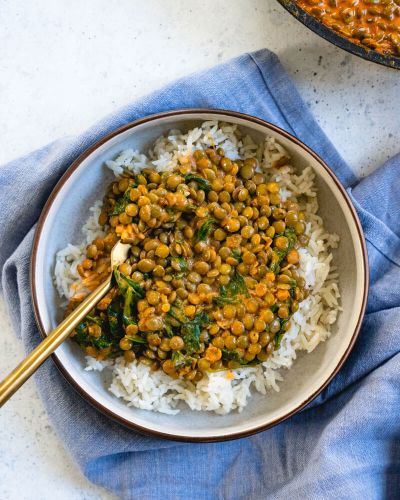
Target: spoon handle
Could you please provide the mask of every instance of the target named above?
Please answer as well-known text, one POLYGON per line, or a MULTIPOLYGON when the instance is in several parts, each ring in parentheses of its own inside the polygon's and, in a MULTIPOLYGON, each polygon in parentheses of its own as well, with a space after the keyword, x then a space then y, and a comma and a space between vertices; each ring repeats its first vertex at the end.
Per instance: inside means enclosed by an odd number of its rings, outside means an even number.
POLYGON ((111 288, 111 276, 90 294, 87 298, 74 309, 72 313, 59 324, 21 363, 0 383, 0 407, 13 395, 38 368, 55 350, 70 334, 80 322, 94 307, 99 301, 111 288))

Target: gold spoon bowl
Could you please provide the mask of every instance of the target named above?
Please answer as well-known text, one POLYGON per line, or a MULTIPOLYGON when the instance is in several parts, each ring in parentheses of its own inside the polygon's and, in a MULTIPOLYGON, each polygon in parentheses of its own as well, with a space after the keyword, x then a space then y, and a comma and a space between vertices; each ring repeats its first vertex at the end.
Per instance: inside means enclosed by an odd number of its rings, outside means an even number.
MULTIPOLYGON (((68 338, 75 328, 82 320, 106 294, 111 289, 111 275, 100 285, 63 320, 5 379, 0 384, 0 407, 4 405, 8 400, 59 346, 63 342, 68 338)), ((127 259, 130 245, 119 242, 113 247, 111 254, 111 269, 119 265, 127 259)))

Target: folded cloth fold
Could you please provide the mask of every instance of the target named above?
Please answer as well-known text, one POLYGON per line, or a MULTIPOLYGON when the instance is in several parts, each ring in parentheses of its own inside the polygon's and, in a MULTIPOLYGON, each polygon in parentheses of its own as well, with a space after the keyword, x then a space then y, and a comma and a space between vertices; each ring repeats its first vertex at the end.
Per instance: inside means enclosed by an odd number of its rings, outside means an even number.
POLYGON ((198 107, 231 109, 254 115, 274 123, 297 136, 317 152, 331 166, 348 190, 360 216, 366 234, 371 270, 371 287, 367 313, 359 339, 348 361, 335 379, 317 399, 302 412, 279 426, 252 437, 232 442, 208 444, 181 444, 140 435, 108 420, 80 398, 60 375, 51 360, 47 361, 35 376, 39 392, 55 429, 88 478, 125 498, 157 499, 264 498, 395 498, 400 488, 400 428, 397 417, 400 401, 400 222, 400 157, 395 157, 369 177, 358 181, 317 124, 274 54, 265 49, 238 58, 207 71, 180 80, 110 115, 80 136, 60 140, 0 168, 1 245, 2 289, 16 333, 21 336, 26 350, 31 350, 40 340, 33 316, 29 285, 29 264, 35 224, 45 201, 58 179, 75 158, 95 141, 117 127, 143 116, 172 109, 198 107))

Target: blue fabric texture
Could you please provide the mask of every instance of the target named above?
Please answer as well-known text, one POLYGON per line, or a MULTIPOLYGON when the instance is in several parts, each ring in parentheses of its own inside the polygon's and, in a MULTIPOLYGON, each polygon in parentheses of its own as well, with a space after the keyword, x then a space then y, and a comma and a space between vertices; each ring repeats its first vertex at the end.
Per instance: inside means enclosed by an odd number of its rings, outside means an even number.
POLYGON ((88 478, 127 499, 229 499, 288 498, 365 499, 396 498, 400 489, 400 426, 398 417, 400 398, 400 156, 394 158, 367 178, 358 180, 320 129, 274 54, 263 50, 238 58, 205 72, 182 79, 106 118, 78 137, 62 139, 0 168, 1 245, 2 291, 8 306, 16 333, 22 340, 28 352, 40 341, 33 315, 29 285, 29 266, 34 228, 44 203, 60 176, 77 156, 95 141, 117 127, 144 116, 167 110, 193 107, 224 108, 248 113, 272 122, 298 137, 312 148, 330 165, 347 188, 362 221, 367 241, 371 271, 371 284, 367 312, 359 339, 348 361, 327 389, 303 411, 277 427, 248 438, 225 443, 205 444, 184 444, 147 437, 126 429, 104 417, 78 396, 58 372, 51 360, 47 361, 35 375, 39 392, 55 429, 88 478))

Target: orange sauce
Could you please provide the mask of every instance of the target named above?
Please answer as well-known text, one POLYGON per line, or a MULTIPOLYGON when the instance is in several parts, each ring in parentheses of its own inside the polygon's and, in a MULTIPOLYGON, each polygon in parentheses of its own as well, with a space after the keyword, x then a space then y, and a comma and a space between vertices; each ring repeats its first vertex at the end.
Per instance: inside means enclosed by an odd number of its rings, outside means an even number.
POLYGON ((297 0, 297 4, 304 10, 318 19, 324 24, 348 39, 352 42, 382 53, 400 56, 400 5, 393 0, 297 0))

